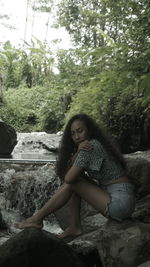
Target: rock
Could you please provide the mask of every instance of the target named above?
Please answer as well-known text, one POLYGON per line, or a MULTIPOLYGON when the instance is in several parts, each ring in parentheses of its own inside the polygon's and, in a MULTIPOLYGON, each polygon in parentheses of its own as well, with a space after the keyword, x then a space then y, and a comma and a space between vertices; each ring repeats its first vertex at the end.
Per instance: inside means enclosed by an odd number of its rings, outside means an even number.
POLYGON ((102 229, 99 234, 100 239, 98 245, 98 250, 101 257, 102 262, 104 262, 104 266, 108 266, 111 267, 115 266, 120 267, 128 267, 128 266, 132 267, 136 266, 140 263, 143 263, 144 261, 149 259, 150 243, 150 225, 129 220, 122 223, 118 223, 114 221, 109 221, 102 229))
POLYGON ((11 126, 4 122, 5 121, 0 120, 0 155, 6 156, 11 154, 14 148, 17 143, 17 135, 15 129, 11 126))
POLYGON ((81 237, 80 239, 81 240, 77 239, 71 242, 70 245, 77 253, 82 253, 88 250, 88 253, 93 250, 94 247, 97 248, 98 254, 102 263, 102 266, 107 267, 114 267, 112 266, 121 267, 136 267, 140 264, 150 259, 149 253, 150 249, 150 224, 145 224, 137 221, 131 220, 127 220, 121 223, 119 223, 113 220, 108 220, 105 224, 98 229, 81 237), (87 243, 86 250, 83 244, 87 243))
POLYGON ((0 229, 1 229, 3 218, 2 217, 1 210, 0 212, 0 229))
POLYGON ((140 265, 137 266, 139 267, 150 267, 150 261, 148 261, 140 265))
POLYGON ((7 229, 7 225, 2 216, 1 211, 0 209, 0 231, 3 230, 7 229))
POLYGON ((149 182, 150 172, 150 160, 142 158, 128 158, 127 161, 127 165, 129 176, 130 176, 132 181, 135 186, 136 195, 138 199, 145 196, 150 193, 150 187, 148 186, 149 182))
POLYGON ((52 234, 47 232, 43 230, 34 229, 30 228, 31 229, 26 229, 17 234, 13 236, 0 247, 0 266, 3 267, 50 267, 48 266, 61 267, 63 266, 68 267, 83 267, 83 264, 79 258, 73 250, 69 246, 52 234))
POLYGON ((150 223, 150 194, 148 194, 148 195, 140 199, 137 199, 136 207, 134 212, 132 216, 135 219, 146 223, 150 223))

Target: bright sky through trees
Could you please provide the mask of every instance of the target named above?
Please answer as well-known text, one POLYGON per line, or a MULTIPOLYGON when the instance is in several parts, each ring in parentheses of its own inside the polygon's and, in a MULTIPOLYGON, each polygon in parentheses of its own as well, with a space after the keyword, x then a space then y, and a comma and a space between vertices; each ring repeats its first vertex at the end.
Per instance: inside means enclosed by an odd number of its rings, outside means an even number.
MULTIPOLYGON (((0 0, 0 17, 6 15, 10 18, 9 19, 3 18, 0 19, 0 36, 1 34, 0 42, 4 43, 5 42, 9 40, 13 45, 17 46, 18 44, 22 44, 24 39, 28 42, 30 43, 32 35, 33 36, 42 41, 46 40, 48 43, 53 40, 58 39, 62 39, 61 43, 56 47, 67 48, 68 48, 70 44, 69 43, 69 37, 67 33, 63 28, 59 29, 55 29, 51 27, 52 28, 49 27, 47 32, 46 24, 48 20, 48 14, 46 13, 40 13, 38 12, 34 13, 30 7, 28 10, 28 16, 27 25, 26 22, 26 12, 27 0, 0 0), (25 29, 25 24, 26 26, 26 32, 25 29)), ((52 20, 50 23, 52 24, 52 20)))

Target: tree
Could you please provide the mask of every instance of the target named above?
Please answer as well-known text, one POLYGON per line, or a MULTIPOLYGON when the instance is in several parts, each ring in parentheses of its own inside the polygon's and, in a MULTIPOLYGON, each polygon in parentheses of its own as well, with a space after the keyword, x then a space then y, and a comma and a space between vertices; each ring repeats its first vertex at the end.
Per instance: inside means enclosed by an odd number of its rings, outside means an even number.
POLYGON ((53 72, 54 58, 49 48, 36 38, 32 41, 32 45, 30 45, 26 42, 26 46, 22 49, 13 47, 10 42, 6 42, 0 52, 0 63, 1 73, 3 77, 4 83, 4 87, 9 88, 17 88, 20 84, 25 83, 29 87, 41 84, 42 85, 46 82, 53 80, 53 72))

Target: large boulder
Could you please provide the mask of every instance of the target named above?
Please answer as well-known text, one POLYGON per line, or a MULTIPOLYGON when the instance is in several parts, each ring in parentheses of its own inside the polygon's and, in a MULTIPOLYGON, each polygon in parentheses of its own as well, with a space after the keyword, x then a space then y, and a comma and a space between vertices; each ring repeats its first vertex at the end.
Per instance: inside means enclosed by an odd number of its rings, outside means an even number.
POLYGON ((103 228, 99 235, 100 239, 99 241, 98 248, 101 258, 104 263, 104 266, 108 266, 111 267, 115 266, 120 267, 128 267, 128 266, 132 267, 137 266, 142 263, 150 259, 149 250, 150 252, 150 224, 146 224, 136 221, 128 220, 121 223, 111 221, 106 224, 103 228))
POLYGON ((17 143, 17 135, 15 129, 11 126, 4 122, 5 121, 0 120, 0 156, 6 157, 10 155, 12 152, 14 148, 17 143))
POLYGON ((3 267, 51 267, 49 266, 56 267, 63 267, 61 266, 70 267, 83 267, 83 264, 79 258, 73 250, 66 244, 61 240, 54 236, 54 235, 43 230, 34 229, 30 228, 31 229, 26 229, 17 234, 13 236, 0 247, 0 266, 3 267))
POLYGON ((132 220, 126 220, 121 223, 119 223, 113 220, 109 220, 102 225, 96 230, 86 234, 81 237, 76 239, 68 244, 78 253, 89 253, 95 249, 97 249, 99 257, 103 267, 137 267, 138 265, 150 260, 150 253, 149 255, 150 247, 150 224, 145 224, 141 222, 132 220))

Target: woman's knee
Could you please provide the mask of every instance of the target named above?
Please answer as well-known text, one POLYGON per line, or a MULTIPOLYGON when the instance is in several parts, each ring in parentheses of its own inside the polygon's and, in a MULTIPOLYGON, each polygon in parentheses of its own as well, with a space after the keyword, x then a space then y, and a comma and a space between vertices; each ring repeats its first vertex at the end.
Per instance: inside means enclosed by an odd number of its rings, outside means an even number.
POLYGON ((76 188, 82 184, 82 183, 85 179, 81 177, 80 176, 77 180, 71 183, 68 183, 64 182, 64 183, 70 190, 75 191, 76 188))

